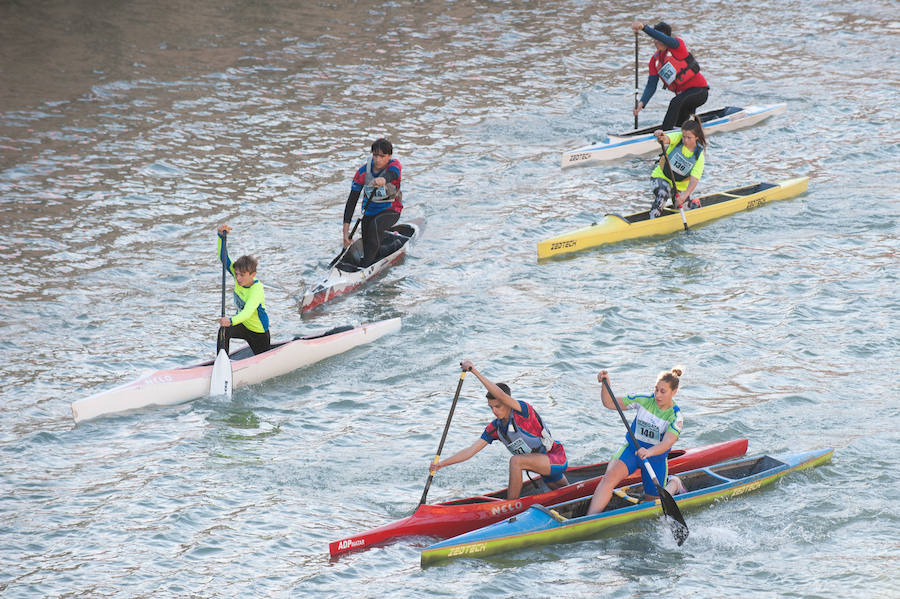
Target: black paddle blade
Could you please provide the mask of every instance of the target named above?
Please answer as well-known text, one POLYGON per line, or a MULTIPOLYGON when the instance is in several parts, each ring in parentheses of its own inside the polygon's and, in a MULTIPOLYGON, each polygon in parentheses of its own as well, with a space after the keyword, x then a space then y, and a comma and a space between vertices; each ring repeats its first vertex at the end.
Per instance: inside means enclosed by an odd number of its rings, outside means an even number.
POLYGON ((671 494, 659 485, 657 489, 663 511, 668 521, 677 545, 680 546, 685 542, 689 534, 689 530, 678 506, 671 494))

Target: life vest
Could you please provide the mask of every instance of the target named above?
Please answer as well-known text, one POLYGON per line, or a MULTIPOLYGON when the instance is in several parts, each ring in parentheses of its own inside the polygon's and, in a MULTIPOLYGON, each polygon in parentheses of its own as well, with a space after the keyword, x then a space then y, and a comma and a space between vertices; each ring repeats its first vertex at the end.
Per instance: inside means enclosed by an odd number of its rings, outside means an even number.
POLYGON ((506 430, 502 432, 498 426, 497 431, 498 438, 513 455, 522 455, 532 453, 548 453, 553 446, 554 441, 536 411, 537 420, 541 427, 540 434, 536 435, 521 429, 521 425, 516 425, 516 419, 520 415, 512 409, 506 430))
POLYGON ((703 148, 702 144, 697 144, 692 156, 688 157, 682 153, 683 143, 683 139, 668 150, 668 161, 671 166, 672 172, 667 167, 665 159, 661 154, 659 165, 662 170, 664 175, 672 181, 683 181, 689 178, 692 170, 701 155, 703 148))
POLYGON ((387 185, 376 188, 372 191, 372 183, 374 179, 382 175, 373 173, 373 160, 371 157, 366 164, 364 196, 371 202, 378 203, 392 203, 398 194, 396 187, 392 186, 393 190, 389 192, 387 190, 387 185))
POLYGON ((700 72, 700 65, 689 51, 687 55, 684 59, 678 59, 674 57, 669 49, 665 49, 662 53, 658 52, 654 55, 656 70, 665 88, 674 91, 680 91, 690 79, 700 72))

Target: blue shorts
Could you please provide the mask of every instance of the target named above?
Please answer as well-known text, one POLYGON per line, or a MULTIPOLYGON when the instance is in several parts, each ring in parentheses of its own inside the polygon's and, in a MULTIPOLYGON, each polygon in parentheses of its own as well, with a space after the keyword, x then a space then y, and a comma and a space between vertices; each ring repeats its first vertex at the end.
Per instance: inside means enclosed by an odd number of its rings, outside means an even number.
MULTIPOLYGON (((642 461, 636 454, 633 445, 626 443, 618 451, 613 457, 613 459, 619 459, 628 469, 629 475, 640 469, 641 472, 644 494, 653 497, 657 497, 658 493, 652 479, 643 466, 642 461)), ((664 486, 667 480, 668 470, 667 452, 664 454, 648 458, 648 460, 662 486, 664 486)))
POLYGON ((547 455, 550 460, 550 475, 542 475, 542 479, 547 483, 554 483, 562 479, 567 468, 567 459, 562 443, 556 442, 547 455))

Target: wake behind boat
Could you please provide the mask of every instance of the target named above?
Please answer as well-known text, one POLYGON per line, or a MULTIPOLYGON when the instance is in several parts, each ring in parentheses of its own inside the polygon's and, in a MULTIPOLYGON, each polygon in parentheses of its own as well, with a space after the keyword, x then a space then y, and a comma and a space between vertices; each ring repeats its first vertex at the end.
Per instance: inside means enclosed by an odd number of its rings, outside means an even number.
MULTIPOLYGON (((625 216, 608 214, 598 223, 568 232, 538 243, 538 260, 545 259, 590 248, 632 239, 670 234, 683 230, 683 224, 678 210, 666 208, 660 217, 649 219, 649 210, 625 216)), ((685 211, 686 222, 691 227, 738 212, 758 207, 771 202, 793 198, 807 190, 809 177, 799 177, 775 183, 762 182, 705 196, 700 197, 701 207, 685 211)))
MULTIPOLYGON (((413 514, 405 518, 365 532, 330 543, 329 550, 332 558, 354 550, 360 550, 386 543, 394 539, 405 536, 422 535, 446 538, 468 532, 518 513, 537 503, 553 504, 591 495, 606 470, 607 462, 570 468, 565 472, 570 485, 554 490, 546 490, 546 485, 539 479, 526 481, 523 485, 521 498, 507 500, 507 488, 487 494, 435 504, 420 504, 413 514)), ((739 439, 683 450, 672 450, 669 455, 668 466, 670 472, 675 473, 717 463, 745 455, 748 444, 748 439, 739 439)), ((640 473, 623 481, 623 485, 639 481, 640 473)))
MULTIPOLYGON (((586 516, 591 497, 587 497, 553 505, 533 505, 521 514, 482 528, 427 547, 421 554, 421 566, 425 567, 461 557, 486 557, 504 552, 550 544, 578 541, 591 538, 611 527, 663 514, 659 500, 642 502, 643 486, 639 483, 623 489, 622 495, 614 495, 604 512, 586 516)), ((678 474, 687 491, 674 497, 681 508, 706 505, 719 499, 740 495, 773 483, 787 474, 823 464, 831 460, 834 449, 823 449, 794 454, 775 456, 765 455, 737 460, 678 474)))
MULTIPOLYGON (((369 324, 338 327, 322 333, 274 343, 268 351, 255 355, 246 347, 232 352, 233 386, 237 388, 261 382, 349 350, 354 347, 374 341, 384 335, 401 330, 401 318, 395 318, 369 324)), ((154 405, 173 405, 202 397, 209 394, 213 360, 189 366, 156 371, 137 380, 72 403, 72 411, 75 422, 154 405)))
MULTIPOLYGON (((661 124, 617 134, 612 134, 602 142, 574 149, 562 154, 561 168, 583 165, 589 165, 634 155, 644 155, 659 150, 659 145, 652 133, 663 126, 661 124)), ((786 109, 786 102, 772 105, 740 107, 727 107, 698 114, 705 134, 735 130, 752 126, 769 117, 783 113, 786 109)))
POLYGON ((415 219, 407 223, 395 225, 387 231, 380 248, 377 261, 366 268, 360 266, 363 256, 362 238, 358 238, 352 242, 338 262, 332 266, 326 276, 319 282, 307 288, 301 302, 301 312, 306 312, 336 297, 354 291, 403 258, 411 241, 420 234, 423 227, 423 219, 415 219))

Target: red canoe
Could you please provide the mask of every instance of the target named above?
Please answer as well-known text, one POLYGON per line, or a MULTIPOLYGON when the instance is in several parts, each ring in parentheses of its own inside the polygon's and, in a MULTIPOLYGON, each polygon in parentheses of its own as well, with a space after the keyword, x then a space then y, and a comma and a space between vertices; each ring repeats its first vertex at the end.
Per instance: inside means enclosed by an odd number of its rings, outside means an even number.
MULTIPOLYGON (((541 488, 546 489, 537 476, 538 485, 531 481, 525 481, 520 499, 506 500, 506 488, 489 494, 435 504, 420 505, 412 515, 366 532, 330 543, 329 550, 332 557, 381 544, 399 537, 418 535, 447 538, 462 534, 499 521, 523 511, 534 503, 555 504, 592 494, 607 466, 607 461, 596 464, 571 468, 566 471, 566 476, 570 484, 557 490, 540 492, 541 488)), ((748 439, 739 439, 685 450, 672 450, 669 455, 669 473, 675 473, 704 467, 742 456, 747 452, 748 439)), ((641 474, 637 473, 621 482, 622 486, 639 482, 641 474)))

